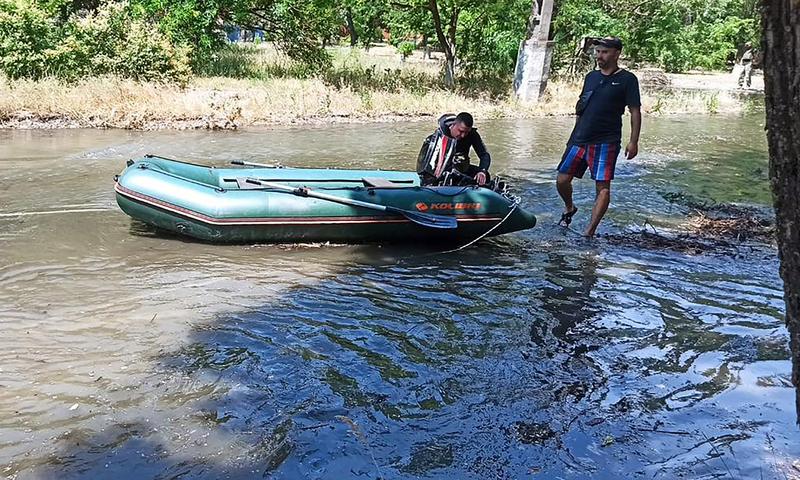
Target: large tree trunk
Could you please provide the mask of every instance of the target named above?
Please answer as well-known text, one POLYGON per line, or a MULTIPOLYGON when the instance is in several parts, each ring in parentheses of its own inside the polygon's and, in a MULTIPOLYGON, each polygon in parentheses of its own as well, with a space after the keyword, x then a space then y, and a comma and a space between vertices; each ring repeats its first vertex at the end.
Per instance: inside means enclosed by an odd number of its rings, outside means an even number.
POLYGON ((780 271, 784 284, 784 293, 786 309, 786 324, 790 334, 790 347, 792 359, 792 381, 796 389, 796 409, 800 420, 800 202, 800 96, 800 0, 763 0, 762 12, 765 86, 766 124, 770 161, 770 177, 777 223, 777 239, 781 264, 780 271))
POLYGON ((346 10, 346 15, 347 27, 349 31, 350 35, 350 47, 356 47, 358 42, 358 34, 357 34, 353 19, 352 9, 348 7, 346 10))
POLYGON ((454 5, 448 25, 448 30, 449 40, 445 35, 443 28, 437 0, 429 0, 429 5, 428 7, 431 12, 437 39, 443 50, 445 55, 445 84, 449 89, 455 86, 455 35, 458 17, 458 10, 454 5))

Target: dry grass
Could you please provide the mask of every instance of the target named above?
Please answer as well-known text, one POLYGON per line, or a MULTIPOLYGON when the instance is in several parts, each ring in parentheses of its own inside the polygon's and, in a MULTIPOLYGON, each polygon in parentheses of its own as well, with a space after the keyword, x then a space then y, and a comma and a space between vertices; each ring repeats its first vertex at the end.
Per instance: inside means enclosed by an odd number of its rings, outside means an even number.
MULTIPOLYGON (((283 68, 287 62, 269 46, 262 46, 258 55, 258 67, 267 73, 258 79, 238 79, 223 77, 195 78, 185 87, 156 83, 142 83, 114 78, 93 78, 74 84, 66 84, 53 80, 31 81, 10 81, 0 78, 0 128, 41 128, 84 127, 146 129, 183 128, 225 129, 267 124, 374 121, 439 115, 443 112, 470 111, 478 118, 522 118, 538 116, 571 114, 581 87, 574 82, 551 81, 542 102, 534 106, 519 103, 509 96, 506 100, 474 98, 437 88, 392 91, 379 86, 336 88, 317 78, 298 79, 269 76, 269 66, 283 68)), ((685 113, 734 113, 743 110, 742 103, 727 92, 666 90, 643 90, 643 110, 650 115, 685 113)), ((335 66, 345 71, 374 67, 377 72, 399 71, 435 77, 440 70, 437 60, 423 59, 419 51, 404 63, 392 47, 372 48, 369 53, 335 46, 332 50, 335 66)))
POLYGON ((54 80, 6 82, 0 86, 0 126, 22 128, 51 127, 100 127, 146 129, 171 128, 234 128, 246 125, 380 120, 435 115, 449 111, 471 110, 477 117, 526 116, 535 111, 511 102, 498 103, 490 100, 471 99, 445 90, 433 90, 423 93, 373 91, 357 92, 347 88, 335 89, 316 79, 299 80, 295 79, 243 80, 219 78, 194 79, 186 88, 154 83, 140 83, 112 78, 92 79, 72 85, 65 85, 54 80))

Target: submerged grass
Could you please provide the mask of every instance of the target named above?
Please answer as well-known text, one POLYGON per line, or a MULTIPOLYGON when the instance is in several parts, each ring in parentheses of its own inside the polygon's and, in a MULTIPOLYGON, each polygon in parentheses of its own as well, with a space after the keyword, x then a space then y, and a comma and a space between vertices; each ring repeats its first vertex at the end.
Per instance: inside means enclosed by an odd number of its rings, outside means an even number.
MULTIPOLYGON (((229 46, 199 68, 201 73, 184 85, 132 81, 111 77, 85 79, 72 84, 50 79, 35 81, 0 81, 0 126, 21 128, 74 127, 101 127, 138 129, 187 128, 229 129, 249 125, 389 120, 413 117, 436 116, 444 112, 471 111, 477 118, 522 117, 571 114, 580 89, 576 81, 550 81, 542 102, 534 106, 516 102, 511 95, 509 82, 505 92, 501 81, 494 81, 490 88, 477 88, 487 83, 487 79, 462 79, 456 91, 445 90, 440 81, 440 63, 436 60, 423 59, 418 51, 404 62, 392 48, 374 48, 369 52, 339 47, 331 48, 333 60, 331 68, 316 72, 281 55, 270 45, 229 46)), ((644 111, 651 114, 740 112, 743 103, 726 92, 654 90, 643 88, 644 111)))

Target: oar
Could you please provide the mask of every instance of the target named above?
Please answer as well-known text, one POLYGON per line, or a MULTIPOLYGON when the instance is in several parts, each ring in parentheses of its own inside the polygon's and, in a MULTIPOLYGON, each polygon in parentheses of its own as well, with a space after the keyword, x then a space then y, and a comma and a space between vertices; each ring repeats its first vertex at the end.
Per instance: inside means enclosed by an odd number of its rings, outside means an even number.
POLYGON ((275 165, 265 164, 250 162, 239 160, 233 160, 230 164, 237 165, 246 166, 250 166, 266 168, 286 168, 281 165, 275 165))
POLYGON ((372 203, 326 194, 311 190, 305 187, 292 187, 287 185, 276 183, 263 181, 252 178, 237 178, 237 182, 241 185, 242 183, 255 185, 283 191, 302 197, 311 197, 351 206, 355 206, 375 210, 399 214, 411 221, 424 226, 433 228, 452 229, 457 227, 457 219, 452 216, 445 216, 407 210, 387 205, 372 203))

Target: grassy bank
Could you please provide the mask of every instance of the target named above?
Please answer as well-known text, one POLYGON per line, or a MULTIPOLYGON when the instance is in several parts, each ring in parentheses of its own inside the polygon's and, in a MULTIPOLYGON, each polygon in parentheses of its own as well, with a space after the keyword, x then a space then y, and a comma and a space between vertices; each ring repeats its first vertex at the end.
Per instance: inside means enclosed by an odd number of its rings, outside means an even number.
MULTIPOLYGON (((470 111, 478 118, 518 118, 549 115, 567 115, 572 112, 579 90, 578 83, 554 80, 549 83, 544 100, 535 106, 517 103, 509 94, 475 93, 477 84, 453 93, 438 86, 438 61, 421 59, 421 53, 402 63, 392 49, 374 49, 369 53, 339 49, 335 50, 333 69, 322 74, 305 71, 299 66, 288 63, 269 49, 252 47, 245 50, 234 49, 207 65, 204 76, 196 76, 185 86, 156 83, 144 83, 114 78, 91 78, 70 85, 53 80, 0 82, 0 128, 61 128, 80 127, 146 129, 229 129, 261 125, 338 122, 386 121, 439 115, 443 112, 470 111)), ((643 109, 648 115, 738 113, 748 106, 733 93, 724 91, 663 89, 643 86, 643 109)))

